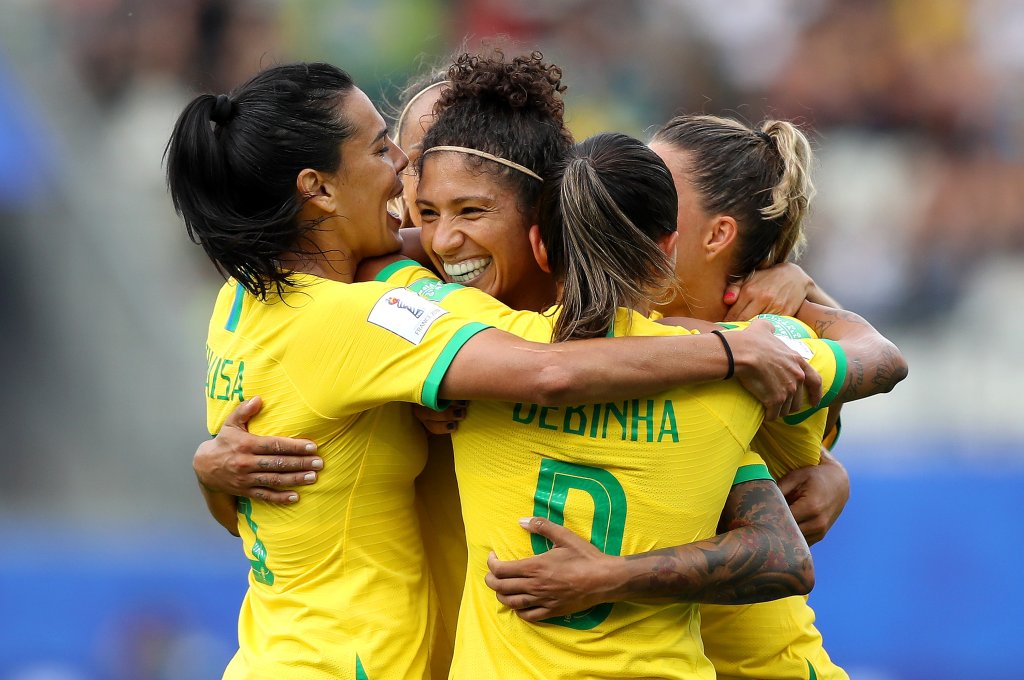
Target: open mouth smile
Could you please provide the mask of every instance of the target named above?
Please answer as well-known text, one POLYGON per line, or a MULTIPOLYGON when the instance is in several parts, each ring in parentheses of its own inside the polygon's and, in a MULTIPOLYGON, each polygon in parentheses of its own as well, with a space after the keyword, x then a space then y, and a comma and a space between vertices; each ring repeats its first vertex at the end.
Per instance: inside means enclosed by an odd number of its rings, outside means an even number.
POLYGON ((491 257, 484 257, 465 260, 455 263, 442 262, 444 271, 451 281, 458 283, 464 283, 472 280, 481 275, 487 267, 489 267, 493 260, 491 257))

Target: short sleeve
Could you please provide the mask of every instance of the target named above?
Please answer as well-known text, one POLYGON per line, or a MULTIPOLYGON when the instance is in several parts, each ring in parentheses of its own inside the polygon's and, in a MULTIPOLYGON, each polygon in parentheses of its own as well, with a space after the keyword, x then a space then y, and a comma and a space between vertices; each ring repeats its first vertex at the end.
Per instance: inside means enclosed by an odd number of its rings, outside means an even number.
POLYGON ((291 378, 316 387, 306 392, 313 408, 327 415, 347 415, 393 401, 415 402, 436 409, 445 407, 437 397, 441 382, 458 352, 467 341, 488 326, 450 312, 404 288, 374 283, 327 285, 321 290, 312 290, 318 312, 302 315, 301 342, 290 343, 288 354, 281 358, 291 378))
POLYGON ((773 479, 764 461, 759 454, 751 450, 747 450, 744 454, 733 481, 733 486, 751 481, 760 480, 769 480, 773 479))
MULTIPOLYGON (((776 336, 804 358, 821 375, 823 397, 818 404, 776 420, 763 423, 750 445, 762 454, 771 473, 777 478, 797 468, 818 464, 827 413, 825 409, 837 398, 846 376, 846 357, 840 345, 834 341, 817 338, 810 327, 797 319, 775 315, 759 315, 773 323, 776 336)), ((721 323, 726 330, 740 330, 749 326, 749 322, 721 323)))

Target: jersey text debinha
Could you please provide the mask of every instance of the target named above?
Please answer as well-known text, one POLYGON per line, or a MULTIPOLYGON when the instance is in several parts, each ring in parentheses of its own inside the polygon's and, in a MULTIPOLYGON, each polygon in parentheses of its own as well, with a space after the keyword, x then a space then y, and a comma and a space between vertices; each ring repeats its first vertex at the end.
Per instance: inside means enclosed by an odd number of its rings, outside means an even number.
POLYGON ((205 387, 207 398, 225 401, 236 400, 240 402, 245 400, 243 384, 245 361, 221 357, 215 354, 208 344, 206 350, 208 364, 205 387))
POLYGON ((672 400, 658 400, 659 409, 654 399, 563 407, 551 407, 534 404, 515 403, 512 412, 512 421, 519 424, 596 439, 618 439, 622 440, 655 442, 670 441, 678 444, 679 438, 674 406, 672 400))

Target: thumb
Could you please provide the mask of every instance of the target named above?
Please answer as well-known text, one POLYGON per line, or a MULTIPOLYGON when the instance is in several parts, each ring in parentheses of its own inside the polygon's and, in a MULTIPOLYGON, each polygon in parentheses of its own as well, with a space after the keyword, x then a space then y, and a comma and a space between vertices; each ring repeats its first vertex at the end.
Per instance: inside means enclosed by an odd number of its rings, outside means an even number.
POLYGON ((783 496, 788 496, 798 485, 798 481, 791 475, 787 474, 776 481, 780 491, 782 492, 783 496))
POLYGON ((723 296, 723 301, 725 304, 730 306, 734 304, 738 299, 741 288, 740 284, 729 284, 726 288, 725 292, 723 296))
POLYGON ((250 399, 240 404, 225 419, 224 426, 230 426, 245 430, 247 430, 247 424, 261 409, 263 404, 261 397, 255 396, 250 399))
POLYGON ((803 495, 803 490, 805 479, 805 475, 801 474, 801 470, 798 469, 784 475, 777 481, 778 486, 780 491, 789 503, 793 502, 803 495))

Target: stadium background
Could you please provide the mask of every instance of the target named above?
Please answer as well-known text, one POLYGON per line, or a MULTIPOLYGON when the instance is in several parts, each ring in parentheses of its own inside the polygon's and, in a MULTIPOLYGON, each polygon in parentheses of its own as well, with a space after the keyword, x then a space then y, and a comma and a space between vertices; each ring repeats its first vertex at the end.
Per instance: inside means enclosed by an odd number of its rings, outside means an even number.
POLYGON ((429 0, 404 3, 342 0, 0 0, 0 279, 5 290, 0 497, 0 678, 12 680, 160 680, 216 677, 234 648, 234 621, 247 567, 234 542, 206 517, 189 466, 191 452, 204 435, 201 392, 205 324, 218 279, 172 213, 159 161, 176 113, 197 90, 223 91, 264 65, 295 59, 322 59, 344 66, 370 96, 383 103, 427 59, 442 59, 463 41, 504 32, 565 67, 569 121, 578 137, 610 128, 640 135, 678 111, 728 112, 756 122, 766 115, 796 119, 812 131, 820 158, 806 269, 845 305, 864 314, 902 347, 911 365, 911 377, 892 394, 847 407, 839 455, 851 471, 852 499, 834 530, 815 550, 819 582, 811 598, 831 653, 858 680, 939 680, 1024 677, 1019 662, 1023 525, 1018 519, 1024 483, 1024 420, 1018 413, 1024 265, 1024 5, 1014 0, 429 0))

